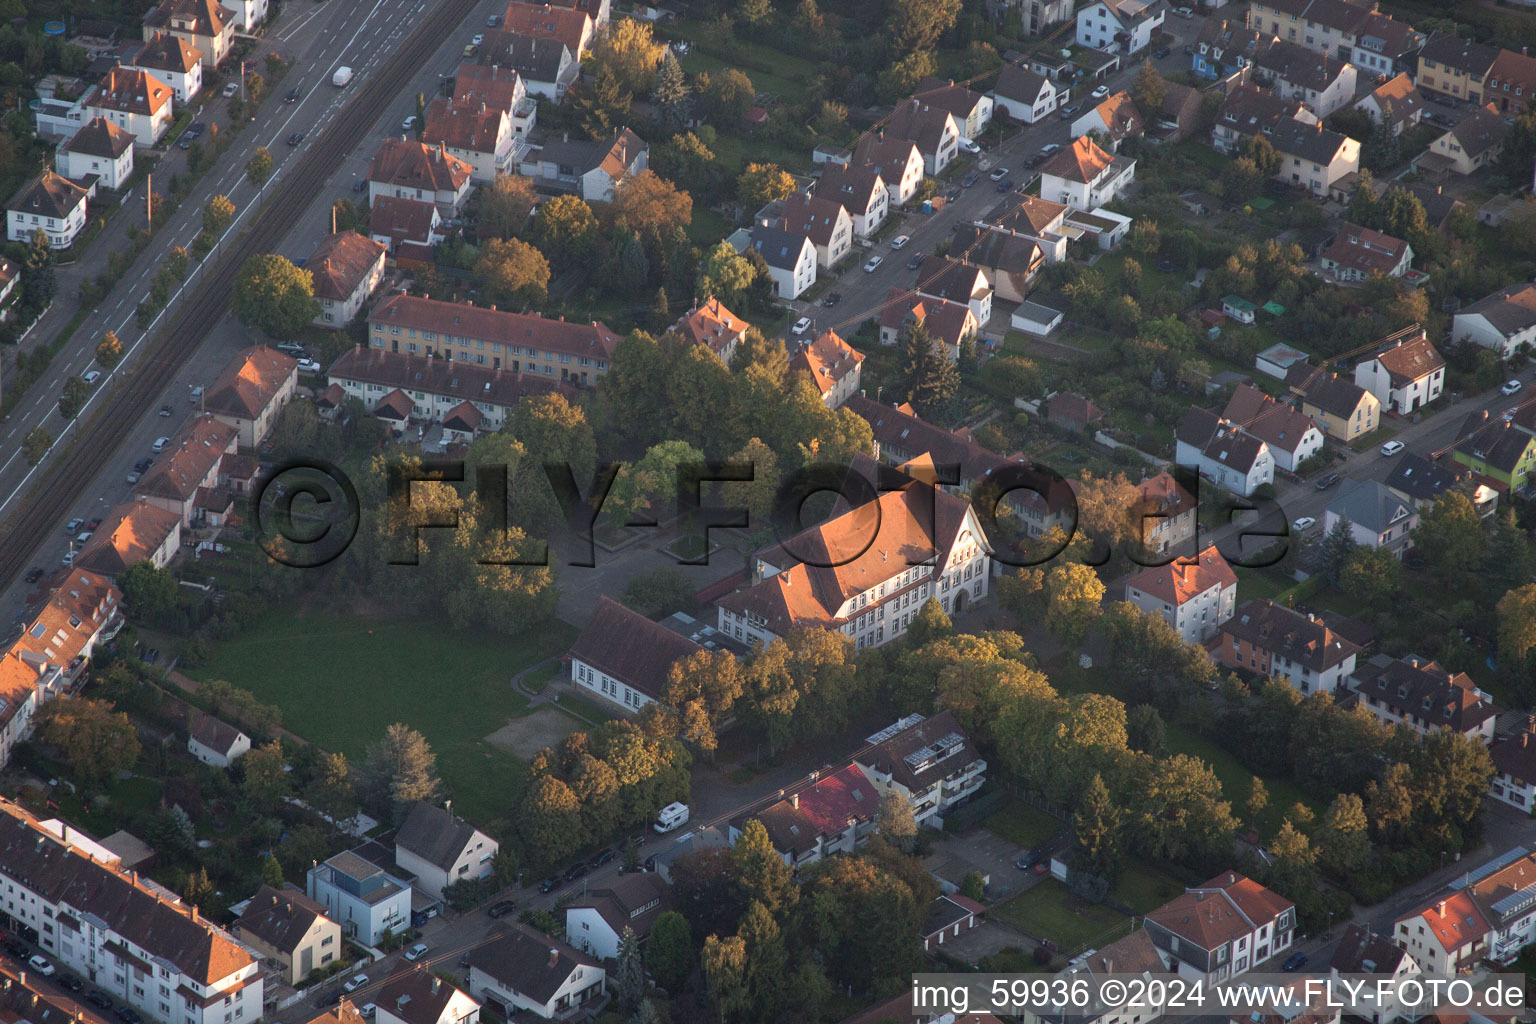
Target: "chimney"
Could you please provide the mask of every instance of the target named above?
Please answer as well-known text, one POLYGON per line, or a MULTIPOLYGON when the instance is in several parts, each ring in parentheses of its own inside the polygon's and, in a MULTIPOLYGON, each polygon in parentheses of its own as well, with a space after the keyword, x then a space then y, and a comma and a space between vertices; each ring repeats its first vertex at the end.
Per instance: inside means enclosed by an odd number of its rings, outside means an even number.
POLYGON ((798 809, 798 791, 790 796, 789 800, 793 808, 798 809))
POLYGON ((563 134, 563 141, 567 143, 569 142, 569 131, 564 131, 563 134))
POLYGON ((1443 916, 1447 901, 1443 899, 1436 903, 1437 914, 1438 914, 1443 916))
POLYGON ((1229 880, 1228 884, 1230 885, 1235 884, 1235 873, 1229 873, 1229 880))
POLYGON ((441 979, 434 974, 431 979, 431 992, 435 995, 439 993, 441 985, 441 979))
POLYGON ((548 968, 554 968, 557 964, 559 957, 559 950, 553 947, 549 950, 550 956, 548 963, 548 968))
MULTIPOLYGON (((451 818, 452 814, 452 799, 445 800, 445 810, 451 818)), ((492 308, 494 311, 494 305, 492 308)))

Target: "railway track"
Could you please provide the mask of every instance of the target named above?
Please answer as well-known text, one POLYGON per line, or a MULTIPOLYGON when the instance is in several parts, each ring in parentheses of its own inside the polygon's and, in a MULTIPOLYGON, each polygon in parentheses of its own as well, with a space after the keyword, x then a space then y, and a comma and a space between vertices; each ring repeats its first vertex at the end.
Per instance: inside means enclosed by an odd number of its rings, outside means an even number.
POLYGON ((245 233, 232 241, 218 264, 206 274, 173 323, 161 328, 145 355, 107 401, 77 433, 73 443, 5 525, 0 541, 0 590, 9 585, 23 570, 29 555, 44 541, 117 449, 121 432, 112 425, 135 423, 150 413, 166 381, 179 370, 227 311, 238 271, 249 256, 272 251, 339 167, 343 157, 363 142, 372 126, 395 99, 400 84, 409 81, 452 30, 473 10, 475 0, 440 0, 399 48, 372 73, 362 88, 283 177, 276 196, 245 233))

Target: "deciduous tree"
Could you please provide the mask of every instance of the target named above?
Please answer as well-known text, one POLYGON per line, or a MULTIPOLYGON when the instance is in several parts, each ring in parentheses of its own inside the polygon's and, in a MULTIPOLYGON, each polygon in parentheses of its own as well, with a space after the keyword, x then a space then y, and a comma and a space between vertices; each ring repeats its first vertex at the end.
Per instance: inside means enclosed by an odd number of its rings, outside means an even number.
POLYGON ((636 95, 647 95, 654 84, 656 70, 669 48, 654 38, 652 24, 639 19, 615 18, 593 47, 593 61, 601 69, 609 69, 624 89, 636 95))
POLYGON ((231 298, 231 310, 242 324, 255 327, 270 337, 292 337, 320 313, 320 303, 314 297, 313 280, 309 272, 297 267, 282 255, 260 254, 249 258, 239 272, 231 298))
POLYGON ((551 266, 557 271, 566 272, 589 264, 595 254, 599 232, 598 221, 587 203, 574 195, 563 195, 539 205, 531 230, 532 240, 546 256, 551 266))
POLYGON ((43 740, 60 748, 66 762, 78 780, 89 789, 94 789, 120 772, 132 768, 142 749, 135 728, 126 714, 114 711, 110 704, 92 699, 53 700, 46 703, 39 714, 38 731, 43 740))
POLYGON ((547 297, 547 288, 550 277, 550 267, 543 254, 531 245, 515 238, 506 240, 492 239, 484 243, 475 269, 489 295, 499 303, 513 302, 525 307, 542 305, 547 297))
POLYGON ((96 348, 95 359, 98 365, 109 371, 118 365, 123 357, 124 351, 121 343, 113 331, 108 330, 96 348))
POLYGON ((538 201, 531 179, 519 175, 499 174, 479 190, 480 207, 476 228, 480 240, 517 237, 527 230, 532 212, 538 201))
POLYGON ((791 195, 796 191, 796 185, 793 177, 775 163, 749 163, 737 180, 737 197, 750 208, 756 208, 791 195))
POLYGON ((246 165, 247 178, 251 183, 259 188, 270 178, 273 167, 273 159, 270 152, 264 147, 258 147, 246 165))
POLYGON ((363 771, 371 795, 380 805, 390 805, 401 816, 415 802, 436 800, 441 793, 441 783, 436 774, 436 758, 424 735, 399 722, 388 727, 384 736, 368 748, 363 771))

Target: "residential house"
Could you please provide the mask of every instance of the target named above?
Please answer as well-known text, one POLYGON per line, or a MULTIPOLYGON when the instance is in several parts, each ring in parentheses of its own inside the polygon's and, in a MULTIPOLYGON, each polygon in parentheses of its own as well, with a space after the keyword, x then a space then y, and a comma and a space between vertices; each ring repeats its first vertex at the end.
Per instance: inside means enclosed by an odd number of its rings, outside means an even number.
POLYGON ((1260 485, 1272 483, 1276 460, 1264 441, 1245 432, 1239 425, 1223 420, 1212 411, 1191 408, 1181 419, 1175 430, 1177 464, 1198 471, 1200 475, 1239 495, 1250 496, 1260 485))
POLYGON ((482 366, 476 363, 357 347, 345 351, 327 371, 327 382, 339 386, 347 398, 358 398, 370 412, 375 412, 380 402, 397 392, 404 401, 404 420, 413 418, 425 422, 442 422, 467 400, 481 416, 480 426, 489 432, 501 429, 510 419, 514 407, 525 398, 557 392, 574 401, 576 394, 575 388, 530 370, 526 372, 482 366))
POLYGON ((1080 230, 1066 223, 1066 217, 1073 210, 1070 206, 1039 197, 1013 193, 983 221, 972 222, 977 228, 1007 231, 1032 241, 1038 245, 1046 261, 1053 263, 1067 259, 1069 243, 1083 237, 1080 230))
POLYGON ((1284 378, 1291 391, 1298 396, 1300 410, 1315 421, 1325 434, 1338 440, 1350 443, 1374 431, 1379 423, 1381 403, 1371 391, 1349 380, 1303 362, 1292 366, 1284 378))
POLYGON ((681 337, 707 349, 729 367, 739 344, 743 341, 750 324, 739 318, 714 297, 709 297, 704 302, 696 304, 673 325, 671 331, 681 337))
POLYGON ((1176 82, 1166 83, 1163 98, 1157 109, 1148 112, 1147 138, 1153 143, 1160 144, 1180 141, 1206 129, 1211 121, 1206 113, 1204 95, 1198 90, 1176 82))
POLYGON ((1441 32, 1432 34, 1419 52, 1416 84, 1422 89, 1458 101, 1465 100, 1479 106, 1486 102, 1484 95, 1485 81, 1500 53, 1497 47, 1441 32))
POLYGON ((1255 368, 1277 379, 1286 380, 1297 365, 1305 364, 1309 357, 1306 353, 1281 343, 1277 343, 1259 352, 1255 358, 1255 368))
POLYGON ((10 754, 16 744, 29 739, 32 734, 34 715, 46 701, 65 692, 69 686, 61 666, 25 649, 0 650, 0 702, 0 753, 0 767, 8 763, 10 754))
MULTIPOLYGON (((542 97, 558 103, 579 78, 581 71, 580 59, 562 41, 549 37, 524 36, 499 30, 484 32, 484 39, 472 59, 482 68, 500 68, 504 71, 515 71, 523 81, 528 95, 542 97)), ((462 81, 464 67, 461 63, 460 76, 462 81)))
POLYGON ((1452 339, 1456 342, 1470 341, 1493 350, 1500 359, 1509 359, 1518 349, 1536 347, 1536 284, 1525 282, 1507 286, 1462 308, 1453 316, 1452 339))
POLYGON ((1320 267, 1337 281, 1360 282, 1377 275, 1394 278, 1400 277, 1410 269, 1414 254, 1411 246, 1407 241, 1370 229, 1346 222, 1341 225, 1335 240, 1322 254, 1320 267))
MULTIPOLYGON (((1369 928, 1352 923, 1345 927, 1342 937, 1329 962, 1330 977, 1372 975, 1385 985, 1381 1002, 1369 1008, 1369 1024, 1385 1024, 1411 1013, 1412 1008, 1404 1005, 1397 993, 1403 991, 1402 982, 1421 977, 1422 972, 1418 964, 1406 949, 1394 943, 1390 935, 1379 935, 1369 928)), ((1356 1013, 1363 1017, 1365 1008, 1356 1013)))
MULTIPOLYGON (((1062 991, 1070 992, 1071 986, 1081 979, 1090 985, 1110 974, 1147 977, 1168 973, 1167 957, 1154 943, 1148 930, 1139 928, 1112 942, 1075 958, 1055 976, 1064 980, 1062 991)), ((1148 998, 1141 1007, 1128 1003, 1080 1013, 1057 1007, 1043 1013, 1026 1010, 1019 1019, 1028 1024, 1060 1024, 1069 1019, 1076 1024, 1140 1024, 1144 1020, 1153 1020, 1160 1014, 1167 997, 1158 993, 1158 987, 1148 985, 1148 998)))
POLYGON ((1238 581, 1230 566, 1214 546, 1209 546, 1192 560, 1176 559, 1167 565, 1146 567, 1126 582, 1125 600, 1149 615, 1161 617, 1188 643, 1201 644, 1213 637, 1222 623, 1233 616, 1238 581))
POLYGON ((1221 642, 1217 656, 1222 665, 1285 682, 1305 696, 1342 690, 1355 672, 1360 646, 1334 631, 1320 617, 1302 613, 1269 600, 1251 600, 1243 603, 1221 627, 1221 642))
POLYGON ((946 938, 953 939, 974 928, 978 921, 978 916, 985 913, 986 907, 958 893, 938 896, 931 905, 920 935, 925 953, 944 944, 946 938))
POLYGON ((601 888, 590 888, 565 906, 565 934, 577 948, 600 960, 616 960, 625 930, 631 931, 637 939, 644 941, 658 916, 674 908, 671 885, 651 871, 623 874, 601 888))
POLYGON ((985 272, 979 267, 966 261, 934 255, 924 259, 917 276, 916 291, 922 296, 968 304, 979 326, 984 326, 991 319, 993 290, 985 272))
POLYGON ((574 8, 516 1, 507 5, 503 21, 503 30, 524 37, 555 39, 561 43, 578 59, 591 47, 597 27, 587 12, 574 8))
POLYGON ((837 200, 804 193, 799 193, 784 200, 781 219, 777 226, 788 232, 807 236, 815 246, 818 266, 830 270, 847 257, 852 247, 854 231, 852 219, 847 210, 837 200))
POLYGON ((870 424, 876 457, 913 477, 940 484, 950 493, 970 495, 979 487, 1003 478, 1005 486, 1024 484, 1002 495, 998 514, 1015 515, 1027 536, 1038 537, 1053 527, 1064 527, 1074 502, 1061 488, 1067 485, 1030 472, 1031 467, 1019 456, 1004 457, 979 444, 968 431, 951 432, 918 418, 909 405, 885 405, 860 394, 849 398, 846 406, 870 424))
POLYGON ((469 195, 472 169, 468 163, 449 154, 443 145, 432 146, 403 139, 386 139, 372 158, 368 174, 370 204, 379 197, 405 198, 434 203, 442 214, 451 217, 458 215, 469 195))
POLYGON ((1236 424, 1248 434, 1265 442, 1278 468, 1295 474, 1304 462, 1321 451, 1324 443, 1323 434, 1307 414, 1275 400, 1245 381, 1237 386, 1222 414, 1222 419, 1236 424))
POLYGON ((1468 210, 1467 204, 1446 192, 1442 184, 1433 184, 1410 183, 1407 188, 1410 193, 1420 200, 1425 209, 1429 225, 1436 230, 1443 233, 1449 231, 1451 217, 1459 211, 1468 210))
POLYGON ((840 337, 835 331, 827 330, 822 332, 810 341, 801 341, 792 352, 789 362, 789 372, 806 374, 828 408, 836 409, 858 391, 861 377, 861 365, 865 357, 840 337))
POLYGON ((429 248, 439 243, 446 236, 440 231, 442 219, 435 202, 380 196, 372 200, 369 219, 369 237, 385 246, 388 252, 399 252, 402 244, 429 248))
POLYGON ((1493 740, 1498 709, 1465 673, 1448 671, 1436 662, 1412 655, 1398 659, 1376 655, 1357 668, 1351 686, 1358 700, 1373 715, 1388 726, 1404 725, 1421 737, 1441 729, 1447 729, 1486 745, 1493 740))
POLYGON ((930 76, 920 80, 914 93, 914 99, 926 105, 947 111, 954 119, 961 137, 972 140, 982 133, 992 121, 994 110, 994 99, 989 95, 975 92, 951 80, 945 81, 930 76))
MULTIPOLYGON (((418 962, 413 969, 394 974, 387 979, 374 997, 376 1008, 372 1017, 376 1024, 478 1024, 482 1004, 430 969, 427 963, 418 962)), ((514 6, 522 6, 520 0, 514 6)))
POLYGON ((1087 136, 1077 139, 1041 166, 1040 195, 1043 199, 1065 203, 1078 210, 1091 210, 1113 201, 1134 179, 1135 160, 1107 154, 1087 136))
POLYGON ((107 119, 98 117, 88 122, 70 139, 59 146, 57 154, 57 171, 65 177, 83 185, 88 191, 94 187, 104 187, 116 191, 121 190, 132 174, 134 166, 133 136, 107 119))
POLYGON ((1438 399, 1443 391, 1445 374, 1445 361, 1421 327, 1411 335, 1397 338, 1389 347, 1356 365, 1354 372, 1355 383, 1369 390, 1386 409, 1409 416, 1417 409, 1438 399))
POLYGON ((930 335, 935 346, 943 350, 951 360, 958 360, 961 346, 979 332, 980 326, 970 305, 952 300, 927 298, 909 290, 893 287, 888 290, 886 302, 882 305, 879 320, 879 337, 882 345, 894 345, 904 340, 913 325, 921 324, 930 335))
POLYGON ((1489 749, 1496 773, 1489 788, 1492 797, 1528 813, 1536 808, 1536 722, 1529 714, 1520 728, 1509 735, 1497 737, 1489 749))
POLYGON ((1168 960, 1170 971, 1180 975, 1214 981, 1240 976, 1290 947, 1295 936, 1296 916, 1294 904, 1239 873, 1226 872, 1148 913, 1143 924, 1154 944, 1168 960))
POLYGON ((251 741, 249 736, 239 729, 206 712, 198 711, 193 713, 189 727, 188 752, 201 763, 219 768, 225 768, 251 750, 251 741))
POLYGON ((1383 83, 1354 103, 1354 108, 1363 111, 1393 136, 1398 136, 1418 126, 1424 113, 1424 105, 1412 80, 1405 72, 1383 83))
POLYGON ((756 225, 751 229, 748 241, 749 247, 761 255, 768 267, 779 298, 792 302, 815 282, 817 273, 817 248, 808 236, 774 227, 756 225))
POLYGON ((64 249, 70 247, 86 224, 87 190, 52 171, 47 171, 32 181, 7 204, 7 237, 9 241, 29 242, 38 231, 44 231, 51 249, 64 249))
POLYGON ((398 935, 411 925, 412 888, 409 882, 386 873, 382 868, 352 851, 344 851, 309 869, 306 880, 308 897, 323 906, 327 917, 338 923, 345 935, 365 945, 376 945, 387 930, 398 935))
POLYGON ((0 1015, 15 1021, 74 1021, 78 1024, 109 1024, 110 1015, 73 998, 63 985, 39 972, 21 956, 0 957, 0 1015))
POLYGON ((1483 99, 1497 108, 1498 112, 1507 116, 1517 115, 1525 110, 1536 93, 1536 59, 1523 52, 1517 53, 1507 49, 1501 49, 1488 74, 1483 99))
POLYGON ((1248 22, 1256 28, 1265 29, 1278 38, 1302 46, 1316 53, 1346 57, 1376 4, 1367 0, 1267 0, 1248 0, 1248 22))
POLYGON ((1141 497, 1142 544, 1149 551, 1157 554, 1185 552, 1196 539, 1198 506, 1197 498, 1166 470, 1135 485, 1141 497))
POLYGON ((1064 22, 1073 17, 1075 0, 1032 0, 1032 2, 1018 5, 1022 16, 1023 32, 1026 36, 1040 36, 1047 35, 1047 28, 1064 22))
POLYGON ((226 1013, 233 1021, 252 1022, 263 1015, 264 979, 259 962, 222 929, 203 918, 198 910, 136 872, 121 869, 115 856, 62 820, 40 821, 18 805, 0 802, 0 879, 6 886, 11 927, 37 935, 37 949, 63 969, 90 979, 106 996, 151 1018, 198 1024, 221 1024, 226 1013), (156 985, 147 982, 149 965, 154 965, 156 985))
POLYGON ((185 423, 172 439, 157 463, 136 485, 136 496, 181 517, 183 533, 192 525, 221 526, 233 506, 233 497, 221 484, 221 464, 224 457, 235 453, 241 436, 240 428, 225 422, 212 413, 202 413, 185 423))
POLYGON ((855 756, 854 763, 877 792, 894 792, 910 803, 918 828, 942 828, 944 815, 973 796, 983 784, 987 763, 959 727, 951 711, 944 710, 929 718, 915 713, 867 738, 865 749, 855 756))
POLYGON ((132 136, 136 146, 149 147, 157 143, 169 128, 173 117, 173 93, 172 88, 144 71, 119 67, 110 70, 95 89, 86 95, 81 105, 83 119, 103 118, 115 124, 132 136))
POLYGON ((263 345, 257 345, 242 351, 227 365, 214 385, 206 390, 203 400, 203 410, 219 421, 237 430, 239 443, 247 448, 256 448, 273 428, 278 414, 294 395, 297 383, 297 360, 287 354, 263 345))
POLYGON ((115 505, 76 556, 72 567, 113 579, 132 565, 146 561, 156 568, 165 568, 179 551, 181 521, 175 514, 140 500, 115 505))
POLYGON ((1224 18, 1212 15, 1206 19, 1193 45, 1191 60, 1193 73, 1203 79, 1223 81, 1251 67, 1256 56, 1275 41, 1274 35, 1256 27, 1252 28, 1241 18, 1224 18))
POLYGON ((775 851, 795 870, 837 853, 852 853, 875 832, 878 821, 879 793, 856 765, 849 764, 824 774, 812 773, 808 782, 790 790, 786 796, 758 812, 736 818, 730 823, 728 837, 734 845, 746 823, 751 818, 761 822, 775 851))
POLYGON ((1411 500, 1378 481, 1372 480, 1346 480, 1329 503, 1324 514, 1324 531, 1331 531, 1339 520, 1346 520, 1356 544, 1368 547, 1385 549, 1398 558, 1412 545, 1410 531, 1418 525, 1419 515, 1411 500))
POLYGON ((1412 499, 1416 508, 1422 511, 1432 506, 1441 495, 1453 489, 1467 493, 1481 518, 1491 517, 1497 506, 1498 492, 1493 488, 1474 480, 1471 471, 1455 461, 1434 461, 1410 452, 1405 452, 1398 459, 1385 481, 1388 486, 1412 499))
POLYGON ((126 70, 138 70, 170 87, 175 103, 185 107, 202 88, 202 53, 183 38, 165 33, 159 33, 138 48, 137 53, 122 62, 126 70))
POLYGON ((1416 959, 1426 974, 1447 976, 1474 968, 1484 958, 1503 967, 1513 962, 1524 949, 1536 941, 1536 904, 1531 899, 1531 888, 1536 885, 1536 854, 1517 846, 1453 880, 1450 885, 1413 911, 1397 919, 1393 939, 1416 959))
POLYGON ((494 859, 498 850, 498 842, 451 813, 451 809, 419 801, 414 806, 397 832, 395 840, 395 864, 414 878, 414 888, 440 899, 445 889, 452 884, 489 878, 494 874, 494 859))
POLYGON ((445 97, 436 97, 427 105, 422 140, 427 146, 444 146, 449 154, 469 165, 471 180, 477 184, 489 182, 499 174, 511 173, 517 169, 515 160, 518 137, 507 110, 484 103, 456 103, 445 97))
POLYGON ((240 16, 238 11, 215 0, 161 0, 144 15, 142 23, 143 38, 146 42, 163 33, 177 37, 199 51, 203 67, 211 69, 224 62, 232 46, 235 26, 240 16))
POLYGON ((586 388, 606 373, 619 337, 600 321, 585 323, 510 312, 401 294, 388 297, 369 313, 370 348, 440 357, 448 361, 541 376, 586 388))
POLYGON ((4 304, 11 295, 15 294, 20 282, 20 268, 18 264, 8 258, 0 257, 0 322, 10 315, 11 311, 4 308, 4 304))
POLYGON ((879 170, 873 166, 843 165, 828 164, 816 189, 816 194, 838 203, 846 210, 851 219, 854 233, 861 238, 867 238, 883 224, 892 200, 891 193, 879 170))
POLYGON ((538 187, 550 191, 573 193, 588 201, 613 202, 620 181, 639 175, 649 168, 649 146, 626 126, 601 140, 571 140, 567 137, 549 142, 523 159, 522 173, 533 179, 538 187))
POLYGON ((1021 65, 1005 64, 992 91, 995 108, 1016 122, 1034 124, 1048 117, 1055 112, 1064 95, 1052 80, 1021 65))
POLYGON ((1076 41, 1078 46, 1096 49, 1111 54, 1133 54, 1145 49, 1164 23, 1168 6, 1159 0, 1097 0, 1078 9, 1076 16, 1076 41))
POLYGON ((1081 395, 1073 392, 1064 392, 1052 396, 1048 401, 1044 411, 1045 420, 1053 425, 1079 433, 1084 433, 1105 418, 1105 411, 1081 395))
POLYGON ((917 482, 878 495, 875 509, 863 504, 805 531, 786 543, 765 548, 754 554, 752 578, 744 587, 717 599, 720 631, 743 643, 767 642, 798 626, 822 626, 852 638, 858 648, 880 646, 901 636, 929 597, 937 598, 946 614, 956 615, 987 596, 991 561, 987 540, 968 502, 927 484, 917 482), (791 552, 842 552, 837 558, 818 557, 819 565, 800 562, 791 552), (879 511, 874 538, 868 538, 872 512, 879 511))
POLYGON ((1504 115, 1500 114, 1490 105, 1470 109, 1453 127, 1435 139, 1428 150, 1414 159, 1413 166, 1425 174, 1451 173, 1468 175, 1491 166, 1498 160, 1509 128, 1504 115))
POLYGON ((586 12, 592 19, 599 30, 609 27, 611 15, 611 0, 545 0, 550 6, 567 8, 586 12))
POLYGON ((955 116, 940 106, 913 98, 900 102, 879 131, 892 138, 908 140, 915 145, 923 157, 925 174, 937 177, 958 154, 961 132, 955 116))
POLYGON ((1281 39, 1264 49, 1254 57, 1254 71, 1260 81, 1266 83, 1283 99, 1301 101, 1319 119, 1324 118, 1351 102, 1356 94, 1357 71, 1352 64, 1281 39))
POLYGON ((924 176, 926 164, 925 157, 915 142, 891 134, 872 132, 862 136, 854 150, 852 168, 870 168, 877 172, 888 190, 888 204, 892 206, 905 206, 915 194, 924 176))
POLYGON ((289 985, 296 985, 308 978, 313 971, 326 968, 342 955, 342 939, 340 927, 326 916, 324 908, 291 885, 280 890, 263 884, 241 910, 232 930, 237 939, 280 967, 282 980, 289 985))
POLYGON ((1229 89, 1217 112, 1216 120, 1212 128, 1212 144, 1218 151, 1228 153, 1236 151, 1242 140, 1260 134, 1268 136, 1277 128, 1292 121, 1314 125, 1319 123, 1315 115, 1300 101, 1282 99, 1269 91, 1250 84, 1239 84, 1229 89))
POLYGON ((1374 11, 1368 14, 1355 33, 1355 43, 1347 58, 1367 77, 1413 75, 1417 72, 1418 56, 1427 37, 1405 22, 1394 19, 1390 14, 1374 11))
POLYGON ((1269 132, 1269 140, 1281 157, 1280 165, 1273 179, 1293 186, 1307 189, 1318 198, 1327 198, 1339 180, 1350 174, 1357 174, 1360 166, 1360 142, 1316 124, 1295 120, 1284 120, 1274 125, 1269 132))
POLYGON ((256 28, 266 21, 268 13, 268 0, 232 0, 230 5, 236 12, 235 27, 249 33, 255 32, 256 28))
POLYGON ((455 78, 451 106, 473 109, 483 105, 488 109, 506 111, 515 143, 508 162, 509 171, 520 159, 521 140, 529 134, 537 120, 537 98, 529 95, 528 85, 515 67, 461 63, 455 78))
POLYGON ((466 984, 473 997, 498 1008, 506 1019, 514 1019, 523 1010, 547 1020, 569 1017, 568 1012, 602 996, 606 990, 606 971, 597 961, 556 939, 519 924, 498 924, 488 940, 467 953, 470 964, 466 984))
POLYGON ((1107 140, 1111 151, 1118 151, 1121 142, 1128 137, 1141 135, 1145 129, 1142 116, 1128 92, 1121 91, 1112 94, 1104 100, 1090 108, 1071 123, 1071 138, 1078 138, 1095 132, 1095 141, 1107 140))
POLYGON ((1486 410, 1469 415, 1457 435, 1461 440, 1457 441, 1451 453, 1453 461, 1467 467, 1478 481, 1500 491, 1514 491, 1526 486, 1536 462, 1536 440, 1529 428, 1502 416, 1490 421, 1486 410))
POLYGON ((993 286, 995 297, 1005 302, 1019 303, 1025 301, 1035 280, 1046 261, 1042 248, 1034 239, 1009 230, 971 225, 958 225, 954 230, 950 251, 966 262, 979 268, 993 286))
POLYGON ((351 323, 363 310, 367 301, 383 279, 387 249, 384 244, 352 231, 327 234, 304 264, 304 270, 312 276, 314 296, 321 303, 321 311, 313 322, 319 326, 340 329, 351 323))
POLYGON ((572 682, 633 714, 648 704, 662 701, 670 667, 676 662, 701 652, 705 649, 689 638, 629 609, 605 596, 600 596, 585 627, 564 659, 569 663, 572 682))

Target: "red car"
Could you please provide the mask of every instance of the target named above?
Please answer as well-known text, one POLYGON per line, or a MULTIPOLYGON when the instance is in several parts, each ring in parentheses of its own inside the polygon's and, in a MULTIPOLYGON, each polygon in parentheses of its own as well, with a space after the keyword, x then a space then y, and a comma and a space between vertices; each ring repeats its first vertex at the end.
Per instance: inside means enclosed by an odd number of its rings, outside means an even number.
POLYGON ((98 529, 103 521, 99 518, 92 518, 86 525, 85 529, 92 532, 98 529))

